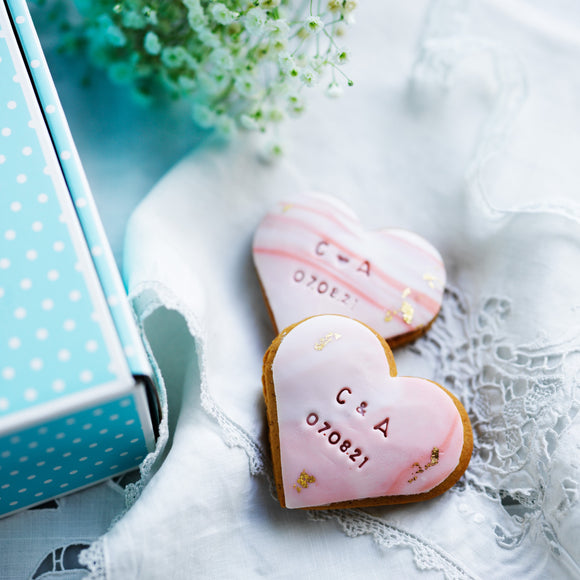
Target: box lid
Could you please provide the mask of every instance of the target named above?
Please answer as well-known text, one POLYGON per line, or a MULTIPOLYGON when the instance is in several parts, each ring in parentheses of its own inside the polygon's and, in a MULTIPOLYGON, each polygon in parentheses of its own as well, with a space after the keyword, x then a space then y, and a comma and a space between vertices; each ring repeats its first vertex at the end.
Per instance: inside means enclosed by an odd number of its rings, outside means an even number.
POLYGON ((134 385, 133 373, 150 375, 149 366, 107 241, 95 210, 94 204, 25 3, 18 0, 0 4, 0 433, 10 431, 11 425, 29 422, 42 405, 43 413, 54 413, 66 401, 67 406, 79 404, 88 396, 105 399, 134 385))
POLYGON ((126 292, 96 207, 63 110, 30 15, 25 0, 5 0, 12 17, 12 22, 26 60, 29 64, 28 71, 33 80, 38 98, 56 150, 58 154, 58 158, 91 253, 93 262, 98 274, 131 371, 135 375, 150 376, 152 371, 134 320, 133 313, 126 298, 126 292))

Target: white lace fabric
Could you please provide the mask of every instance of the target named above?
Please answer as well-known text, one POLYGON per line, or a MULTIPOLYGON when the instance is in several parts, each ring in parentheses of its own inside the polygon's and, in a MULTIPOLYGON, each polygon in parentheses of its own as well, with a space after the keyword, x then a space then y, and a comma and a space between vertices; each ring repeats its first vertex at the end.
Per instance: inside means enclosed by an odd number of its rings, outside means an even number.
POLYGON ((315 98, 309 114, 289 127, 291 149, 280 163, 270 167, 257 161, 252 138, 226 148, 205 147, 186 158, 157 186, 133 216, 127 236, 126 278, 142 327, 167 388, 162 444, 144 467, 142 483, 131 489, 130 508, 81 558, 92 578, 293 577, 339 578, 415 576, 457 578, 580 578, 579 511, 580 428, 579 411, 580 329, 580 230, 577 189, 579 170, 571 152, 580 131, 580 110, 568 93, 580 94, 580 72, 559 69, 560 63, 580 62, 580 20, 563 17, 570 3, 489 2, 484 4, 442 0, 431 3, 426 17, 405 3, 366 2, 361 6, 353 40, 355 88, 336 104, 315 98), (432 378, 456 394, 469 412, 474 430, 474 454, 466 474, 454 488, 436 500, 398 507, 314 512, 282 510, 275 501, 264 428, 261 376, 262 356, 273 335, 250 257, 250 241, 257 223, 275 200, 309 188, 337 195, 350 204, 369 228, 395 226, 416 230, 437 246, 446 260, 450 280, 439 317, 425 336, 395 353, 399 373, 432 378))

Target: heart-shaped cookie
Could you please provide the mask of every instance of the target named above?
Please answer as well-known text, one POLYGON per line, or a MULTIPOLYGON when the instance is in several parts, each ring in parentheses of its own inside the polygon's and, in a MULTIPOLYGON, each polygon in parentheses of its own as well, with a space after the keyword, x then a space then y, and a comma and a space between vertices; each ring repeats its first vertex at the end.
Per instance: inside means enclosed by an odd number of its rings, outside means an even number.
POLYGON ((409 231, 394 229, 366 232, 353 212, 342 202, 324 194, 306 194, 287 202, 280 202, 263 220, 256 231, 253 244, 254 262, 276 332, 309 316, 328 313, 341 314, 361 320, 376 330, 394 347, 415 339, 427 330, 440 310, 446 275, 440 254, 423 238, 409 231))
POLYGON ((432 381, 411 377, 398 377, 391 351, 384 339, 363 323, 341 315, 320 315, 309 318, 286 329, 276 338, 265 355, 263 381, 274 470, 278 494, 282 506, 290 508, 330 508, 381 505, 413 502, 436 497, 455 484, 468 466, 473 447, 472 429, 465 409, 453 395, 432 381))

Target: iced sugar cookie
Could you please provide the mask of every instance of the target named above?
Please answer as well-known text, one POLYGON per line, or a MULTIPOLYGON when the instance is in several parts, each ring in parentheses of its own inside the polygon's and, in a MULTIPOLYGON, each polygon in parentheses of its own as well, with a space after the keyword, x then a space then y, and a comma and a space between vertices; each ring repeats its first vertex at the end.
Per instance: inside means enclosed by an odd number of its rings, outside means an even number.
POLYGON ((437 496, 455 484, 468 466, 473 446, 472 430, 467 414, 458 399, 436 383, 420 378, 396 376, 396 368, 391 351, 384 339, 366 325, 342 315, 320 315, 305 320, 286 329, 275 339, 264 358, 263 381, 275 478, 280 502, 286 508, 330 508, 357 507, 415 502, 437 496))
POLYGON ((439 312, 446 278, 445 270, 440 254, 423 238, 411 232, 398 229, 366 231, 354 213, 339 200, 323 194, 306 194, 292 200, 280 202, 263 220, 256 231, 253 244, 254 262, 276 332, 311 315, 330 313, 342 314, 361 320, 376 330, 394 347, 415 339, 426 331, 439 312))

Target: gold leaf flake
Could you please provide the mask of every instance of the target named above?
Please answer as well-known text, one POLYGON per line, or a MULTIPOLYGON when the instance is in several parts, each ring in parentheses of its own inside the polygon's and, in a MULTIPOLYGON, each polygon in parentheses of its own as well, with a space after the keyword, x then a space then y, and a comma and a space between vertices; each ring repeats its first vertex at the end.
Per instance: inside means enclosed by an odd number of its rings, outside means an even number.
POLYGON ((430 288, 435 288, 436 286, 440 288, 442 285, 440 280, 434 275, 429 273, 425 273, 423 276, 423 280, 425 280, 430 288))
POLYGON ((330 332, 316 342, 313 348, 318 351, 324 350, 322 349, 333 340, 338 340, 342 337, 339 333, 330 332))
POLYGON ((438 464, 439 460, 439 447, 433 447, 431 454, 430 462, 422 467, 418 462, 413 463, 411 467, 417 469, 412 476, 408 481, 408 483, 412 483, 417 479, 417 475, 421 473, 438 464))
POLYGON ((304 469, 297 479, 296 483, 293 486, 299 494, 303 490, 301 489, 306 489, 312 483, 316 482, 316 478, 312 475, 308 474, 304 469))
POLYGON ((399 314, 402 316, 403 320, 406 324, 411 325, 414 317, 414 308, 411 303, 405 300, 411 293, 411 288, 405 288, 401 295, 403 300, 400 309, 396 310, 387 310, 385 314, 384 321, 387 322, 392 322, 394 315, 399 314))
POLYGON ((400 310, 403 317, 404 322, 409 325, 410 325, 413 319, 414 315, 414 309, 412 305, 407 301, 403 301, 402 305, 400 310))

